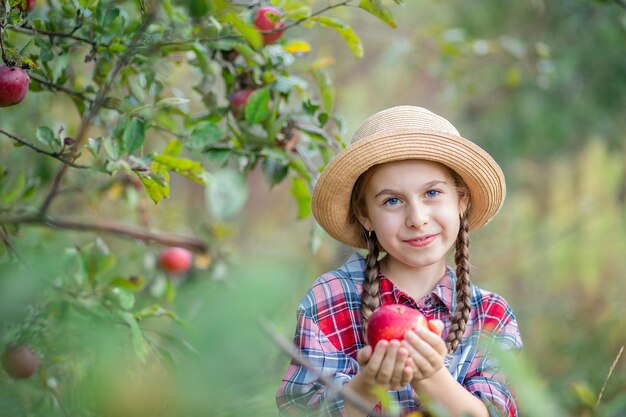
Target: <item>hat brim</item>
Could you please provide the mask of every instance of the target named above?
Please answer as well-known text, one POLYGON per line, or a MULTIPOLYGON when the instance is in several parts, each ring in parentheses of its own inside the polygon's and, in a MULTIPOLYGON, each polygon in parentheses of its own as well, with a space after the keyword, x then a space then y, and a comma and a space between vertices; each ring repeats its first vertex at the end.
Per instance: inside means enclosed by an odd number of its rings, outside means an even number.
POLYGON ((349 220, 349 208, 353 186, 360 175, 375 165, 407 159, 420 159, 438 162, 447 166, 459 174, 469 188, 471 199, 471 206, 468 216, 468 225, 470 230, 478 229, 487 223, 495 215, 502 205, 506 192, 505 180, 502 170, 489 154, 472 142, 459 136, 426 130, 400 129, 391 134, 387 132, 359 140, 351 144, 335 156, 328 164, 315 185, 312 200, 312 212, 319 224, 335 239, 350 246, 365 248, 366 244, 357 225, 351 224, 349 220))

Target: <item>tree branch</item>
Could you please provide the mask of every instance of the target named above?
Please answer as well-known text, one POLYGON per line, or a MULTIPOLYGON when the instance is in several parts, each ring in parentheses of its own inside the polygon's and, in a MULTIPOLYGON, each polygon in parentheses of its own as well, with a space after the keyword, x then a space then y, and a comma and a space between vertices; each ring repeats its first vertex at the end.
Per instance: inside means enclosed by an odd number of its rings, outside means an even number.
MULTIPOLYGON (((84 94, 64 86, 59 85, 38 76, 38 75, 32 73, 29 74, 30 78, 48 87, 52 90, 57 90, 73 96, 90 103, 93 104, 96 100, 89 97, 84 94)), ((106 97, 102 105, 102 107, 109 109, 114 110, 121 113, 121 110, 107 103, 110 97, 106 97)))
POLYGON ((81 169, 85 169, 89 168, 88 166, 76 163, 72 161, 65 159, 58 153, 44 150, 30 143, 24 139, 17 136, 1 128, 0 129, 0 133, 21 144, 37 152, 54 158, 71 167, 81 169))
MULTIPOLYGON (((93 119, 100 110, 106 100, 107 96, 118 73, 128 62, 132 58, 138 43, 156 15, 156 10, 153 8, 143 21, 140 27, 133 37, 127 49, 122 55, 109 75, 107 82, 97 95, 89 111, 82 120, 79 129, 75 142, 70 149, 70 155, 74 161, 77 157, 79 148, 86 137, 90 125, 93 119)), ((52 186, 43 203, 40 209, 40 215, 44 217, 57 193, 62 180, 69 166, 65 164, 59 170, 54 178, 52 186)))
MULTIPOLYGON (((10 25, 5 28, 18 32, 29 34, 38 34, 50 36, 55 37, 66 38, 70 38, 81 42, 86 43, 94 47, 98 46, 97 42, 91 39, 75 35, 72 33, 57 32, 40 29, 29 26, 18 26, 10 25)), ((107 46, 109 45, 103 44, 101 46, 107 46)))
POLYGON ((57 229, 72 230, 86 232, 96 232, 126 237, 145 242, 158 244, 164 246, 174 246, 186 248, 192 251, 200 253, 206 253, 209 248, 207 243, 201 240, 191 237, 175 235, 156 231, 150 231, 130 225, 115 222, 107 220, 92 223, 76 221, 72 219, 60 218, 43 217, 38 214, 21 216, 0 218, 0 224, 24 224, 39 225, 57 229))

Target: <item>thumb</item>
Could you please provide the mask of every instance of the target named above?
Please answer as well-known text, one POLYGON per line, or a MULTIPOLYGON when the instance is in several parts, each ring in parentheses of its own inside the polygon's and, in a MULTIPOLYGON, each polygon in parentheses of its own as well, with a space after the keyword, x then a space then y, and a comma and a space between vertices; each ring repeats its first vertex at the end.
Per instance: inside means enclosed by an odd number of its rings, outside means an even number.
POLYGON ((367 345, 361 349, 357 352, 357 362, 361 365, 365 365, 369 360, 372 354, 372 347, 369 345, 367 345))
POLYGON ((444 328, 444 325, 442 321, 437 319, 433 319, 428 321, 428 325, 429 329, 438 335, 441 336, 444 328))

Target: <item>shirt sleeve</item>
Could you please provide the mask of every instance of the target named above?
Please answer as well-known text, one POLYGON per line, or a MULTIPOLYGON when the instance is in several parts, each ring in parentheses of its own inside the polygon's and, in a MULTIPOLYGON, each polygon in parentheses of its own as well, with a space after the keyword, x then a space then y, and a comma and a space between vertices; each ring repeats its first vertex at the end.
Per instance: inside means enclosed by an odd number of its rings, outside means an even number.
POLYGON ((276 401, 281 415, 307 415, 311 414, 329 416, 346 416, 343 397, 339 392, 343 387, 358 371, 358 364, 355 359, 337 350, 322 332, 312 318, 307 316, 304 309, 299 307, 297 317, 297 322, 294 343, 300 354, 309 361, 318 372, 332 380, 336 389, 325 386, 318 378, 318 374, 292 360, 283 379, 276 395, 276 401))
POLYGON ((483 331, 481 339, 485 339, 479 349, 481 353, 474 358, 475 364, 474 371, 467 375, 463 385, 466 389, 485 403, 492 417, 504 416, 509 417, 518 417, 518 411, 513 392, 504 374, 499 368, 496 359, 490 352, 494 349, 519 351, 522 347, 522 341, 514 314, 504 300, 500 299, 495 308, 486 310, 483 331), (490 314, 490 310, 499 312, 496 316, 490 314))

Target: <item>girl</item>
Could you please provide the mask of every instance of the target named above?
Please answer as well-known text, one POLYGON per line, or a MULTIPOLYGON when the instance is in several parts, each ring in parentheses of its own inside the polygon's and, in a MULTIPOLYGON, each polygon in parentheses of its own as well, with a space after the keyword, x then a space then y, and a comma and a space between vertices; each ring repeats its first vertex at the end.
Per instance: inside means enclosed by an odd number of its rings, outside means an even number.
POLYGON ((517 408, 512 394, 483 341, 488 336, 504 349, 519 349, 522 345, 515 317, 505 300, 496 294, 480 289, 471 283, 467 233, 486 224, 501 207, 505 194, 505 181, 500 167, 484 150, 461 136, 447 120, 425 109, 411 106, 398 106, 375 114, 360 126, 349 145, 326 166, 315 187, 312 202, 314 217, 332 237, 348 245, 369 250, 365 258, 356 253, 336 270, 316 279, 298 307, 294 342, 300 354, 315 366, 315 370, 292 361, 277 393, 277 403, 282 414, 315 414, 345 416, 364 416, 362 409, 334 394, 338 385, 360 395, 371 409, 380 411, 379 389, 387 390, 405 413, 423 409, 425 400, 443 407, 450 416, 517 416, 517 408), (422 329, 405 333, 404 340, 382 341, 372 348, 364 336, 370 316, 377 308, 388 304, 404 304, 422 312, 438 331, 422 329), (454 244, 456 270, 446 266, 446 254, 454 244), (320 382, 320 375, 333 381, 333 388, 320 382))

